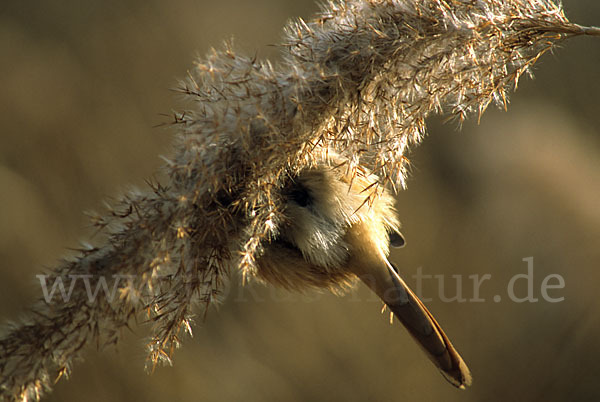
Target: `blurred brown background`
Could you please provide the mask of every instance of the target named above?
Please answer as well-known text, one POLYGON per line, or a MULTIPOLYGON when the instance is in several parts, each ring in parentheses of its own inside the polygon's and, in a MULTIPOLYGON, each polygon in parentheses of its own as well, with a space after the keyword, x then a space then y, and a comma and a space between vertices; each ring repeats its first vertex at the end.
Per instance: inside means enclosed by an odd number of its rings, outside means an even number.
MULTIPOLYGON (((240 288, 236 276, 226 302, 195 327, 195 335, 175 354, 174 367, 157 369, 153 375, 144 374, 143 328, 136 328, 118 350, 88 350, 85 362, 77 364, 70 380, 60 382, 47 401, 416 401, 599 400, 600 308, 597 289, 600 273, 600 39, 578 38, 566 42, 554 55, 546 55, 536 67, 536 80, 523 79, 508 112, 489 110, 478 127, 474 118, 458 133, 454 126, 430 120, 430 136, 410 155, 414 166, 408 190, 400 194, 398 207, 409 245, 392 256, 410 284, 417 269, 428 275, 445 274, 445 296, 457 295, 454 275, 461 275, 464 298, 474 298, 471 275, 492 275, 481 287, 482 302, 442 302, 436 280, 425 280, 422 295, 434 299, 428 304, 473 370, 474 386, 466 392, 456 390, 446 383, 405 332, 379 313, 381 304, 362 287, 342 299, 328 294, 294 295, 259 286, 240 288), (527 257, 534 257, 534 294, 538 303, 515 303, 507 297, 507 284, 514 275, 527 272, 527 257), (550 297, 565 297, 561 303, 543 301, 539 288, 546 275, 561 274, 566 287, 549 291, 550 297)), ((91 235, 82 210, 102 209, 102 200, 152 176, 161 164, 158 154, 169 154, 170 131, 152 127, 166 120, 159 115, 182 106, 170 90, 192 65, 194 58, 233 36, 238 49, 276 59, 280 32, 288 17, 310 17, 317 8, 312 0, 171 0, 69 0, 59 1, 3 1, 0 11, 0 318, 16 319, 41 292, 34 276, 91 235)), ((600 25, 600 1, 564 0, 568 17, 582 24, 600 25)), ((527 290, 524 281, 517 281, 516 294, 523 297, 527 290)))

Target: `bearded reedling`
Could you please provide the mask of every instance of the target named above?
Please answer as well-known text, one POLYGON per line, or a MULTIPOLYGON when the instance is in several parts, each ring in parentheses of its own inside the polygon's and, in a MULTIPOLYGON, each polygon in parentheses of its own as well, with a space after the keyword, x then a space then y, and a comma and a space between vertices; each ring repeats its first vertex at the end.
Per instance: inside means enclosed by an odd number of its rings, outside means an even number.
POLYGON ((584 35, 600 36, 600 30, 569 23, 561 7, 550 0, 351 0, 328 2, 315 20, 289 22, 282 48, 284 61, 277 65, 236 54, 229 46, 198 63, 180 89, 191 103, 190 110, 174 115, 175 140, 173 156, 166 159, 164 184, 151 184, 149 190, 130 193, 109 207, 108 213, 91 216, 94 223, 107 239, 103 244, 83 248, 78 256, 57 265, 45 279, 47 283, 84 277, 116 289, 118 297, 89 298, 84 285, 74 286, 68 299, 40 300, 20 322, 8 326, 0 336, 0 398, 5 400, 38 401, 60 375, 68 374, 84 346, 95 341, 99 346, 116 344, 132 320, 145 314, 154 323, 148 349, 149 364, 171 363, 172 350, 180 346, 182 333, 190 333, 196 305, 210 306, 220 298, 227 275, 234 270, 294 289, 308 286, 340 289, 358 277, 377 293, 455 386, 469 385, 468 369, 429 312, 407 287, 387 259, 388 242, 402 244, 387 187, 395 189, 405 186, 408 147, 418 144, 426 132, 425 119, 433 114, 445 114, 461 123, 470 114, 482 114, 491 103, 507 108, 509 91, 540 57, 564 39, 584 35))
POLYGON ((388 191, 376 192, 371 189, 379 179, 361 168, 353 176, 343 169, 347 165, 338 157, 329 153, 332 159, 330 163, 323 161, 291 178, 282 190, 283 217, 278 229, 279 234, 265 246, 263 255, 258 259, 256 275, 267 282, 293 290, 300 290, 307 287, 328 288, 334 291, 346 288, 357 277, 376 293, 424 350, 432 361, 453 385, 462 388, 471 384, 471 375, 466 365, 436 320, 419 299, 408 287, 400 276, 397 268, 388 261, 389 247, 403 247, 405 243, 393 205, 395 201, 388 191))

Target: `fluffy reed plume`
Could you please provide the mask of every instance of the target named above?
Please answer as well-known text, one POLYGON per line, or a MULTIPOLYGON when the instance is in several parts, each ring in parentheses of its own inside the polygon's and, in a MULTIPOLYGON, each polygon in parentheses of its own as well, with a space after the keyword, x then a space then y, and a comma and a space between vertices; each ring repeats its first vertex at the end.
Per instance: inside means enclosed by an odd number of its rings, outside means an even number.
POLYGON ((0 395, 4 400, 37 401, 61 375, 67 375, 84 345, 93 342, 103 345, 118 343, 121 331, 144 312, 154 324, 149 345, 149 363, 169 362, 172 349, 178 347, 183 333, 190 332, 195 304, 205 308, 218 299, 230 270, 241 269, 245 276, 260 276, 260 257, 279 233, 285 219, 284 190, 295 177, 327 159, 327 153, 334 150, 345 174, 352 178, 365 167, 380 178, 364 189, 364 209, 381 195, 385 186, 404 187, 407 147, 418 143, 425 133, 425 118, 431 113, 444 113, 460 122, 471 112, 482 114, 491 102, 506 107, 508 91, 542 54, 567 37, 587 34, 600 35, 599 30, 570 23, 558 5, 549 0, 353 0, 329 3, 312 22, 297 21, 285 27, 284 61, 278 66, 235 54, 229 47, 213 53, 199 63, 180 88, 191 102, 191 109, 175 116, 176 143, 173 158, 167 162, 168 183, 150 185, 148 193, 130 193, 103 215, 93 216, 93 222, 107 237, 105 244, 85 249, 75 258, 61 263, 45 280, 49 286, 63 280, 66 296, 39 301, 22 321, 6 326, 0 341, 0 395), (89 290, 104 285, 116 294, 90 298, 89 290))

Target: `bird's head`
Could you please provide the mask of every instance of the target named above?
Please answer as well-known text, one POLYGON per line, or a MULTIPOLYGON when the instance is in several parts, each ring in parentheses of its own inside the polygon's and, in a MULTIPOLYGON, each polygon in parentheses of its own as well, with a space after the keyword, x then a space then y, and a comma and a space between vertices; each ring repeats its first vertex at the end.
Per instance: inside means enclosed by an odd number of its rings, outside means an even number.
POLYGON ((283 218, 276 237, 265 248, 265 252, 258 261, 258 276, 266 281, 289 289, 300 290, 308 287, 325 288, 337 291, 349 287, 358 274, 356 265, 369 259, 380 260, 388 255, 391 238, 395 245, 403 245, 404 240, 398 231, 399 223, 394 208, 394 198, 387 192, 377 188, 378 178, 360 168, 353 176, 336 155, 331 155, 328 161, 320 163, 291 178, 281 192, 283 203, 283 218))

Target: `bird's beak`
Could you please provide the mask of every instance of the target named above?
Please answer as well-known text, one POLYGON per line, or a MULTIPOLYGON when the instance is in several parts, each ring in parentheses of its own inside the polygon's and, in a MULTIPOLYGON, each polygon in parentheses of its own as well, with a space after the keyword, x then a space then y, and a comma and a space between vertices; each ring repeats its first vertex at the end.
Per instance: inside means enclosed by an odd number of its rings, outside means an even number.
POLYGON ((396 268, 391 264, 383 253, 379 253, 379 258, 368 259, 358 258, 353 267, 356 274, 368 287, 376 293, 393 313, 396 318, 404 325, 412 336, 424 350, 435 365, 439 368, 446 379, 455 386, 462 389, 471 384, 471 376, 468 368, 436 320, 421 301, 406 284, 399 275, 396 268))

